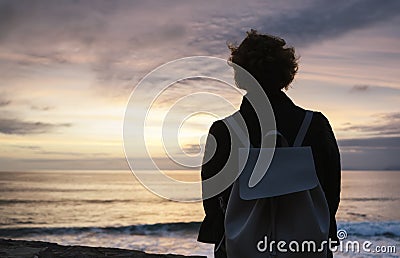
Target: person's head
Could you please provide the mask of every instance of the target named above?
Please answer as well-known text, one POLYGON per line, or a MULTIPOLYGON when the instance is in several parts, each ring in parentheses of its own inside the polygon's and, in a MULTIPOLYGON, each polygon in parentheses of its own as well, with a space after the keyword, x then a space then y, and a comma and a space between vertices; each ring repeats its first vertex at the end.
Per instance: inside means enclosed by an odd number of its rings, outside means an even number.
MULTIPOLYGON (((298 68, 298 58, 296 57, 294 48, 286 46, 286 42, 281 38, 274 36, 263 34, 259 34, 256 30, 247 31, 247 36, 238 47, 231 44, 228 45, 231 51, 231 55, 229 61, 241 67, 250 73, 259 83, 267 94, 277 92, 283 89, 288 89, 289 85, 293 80, 298 68)), ((245 85, 241 85, 237 81, 238 87, 248 90, 245 85)))

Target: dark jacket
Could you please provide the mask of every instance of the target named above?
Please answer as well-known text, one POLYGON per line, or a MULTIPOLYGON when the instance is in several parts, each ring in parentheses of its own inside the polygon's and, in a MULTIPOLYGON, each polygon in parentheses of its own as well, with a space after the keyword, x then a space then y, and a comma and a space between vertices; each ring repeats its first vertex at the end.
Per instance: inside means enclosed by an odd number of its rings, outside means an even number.
MULTIPOLYGON (((340 156, 336 140, 328 120, 321 112, 314 112, 311 124, 303 142, 303 146, 311 146, 318 177, 328 203, 330 214, 330 228, 329 237, 333 240, 337 240, 336 233, 337 229, 335 216, 340 200, 340 189, 341 173, 340 156)), ((305 110, 295 105, 285 93, 282 92, 269 98, 274 112, 277 130, 283 134, 287 140, 290 146, 292 146, 301 124, 305 116, 305 110)), ((203 201, 204 210, 206 215, 201 225, 198 237, 198 241, 208 243, 218 243, 221 239, 224 233, 224 216, 221 206, 221 201, 226 204, 228 200, 231 188, 231 186, 219 195, 203 201)), ((213 123, 208 133, 215 137, 217 146, 214 154, 210 160, 202 166, 201 175, 203 180, 210 178, 219 172, 224 166, 227 161, 230 154, 231 144, 231 139, 228 129, 223 121, 220 120, 213 123)), ((255 112, 248 100, 244 98, 239 111, 245 121, 249 134, 251 144, 255 147, 259 147, 261 137, 260 126, 255 112)))

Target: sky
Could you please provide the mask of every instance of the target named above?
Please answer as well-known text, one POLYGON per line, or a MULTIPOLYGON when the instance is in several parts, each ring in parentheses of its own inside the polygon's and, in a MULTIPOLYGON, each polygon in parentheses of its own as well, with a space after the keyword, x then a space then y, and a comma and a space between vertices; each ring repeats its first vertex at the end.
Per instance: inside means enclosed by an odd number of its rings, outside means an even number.
MULTIPOLYGON (((130 95, 140 80, 157 67, 173 60, 190 56, 211 56, 226 59, 230 56, 226 42, 239 43, 245 36, 245 32, 253 28, 261 32, 283 37, 289 45, 294 46, 300 58, 299 72, 287 93, 295 103, 305 108, 320 111, 329 119, 339 143, 343 169, 400 170, 400 72, 400 1, 393 0, 379 1, 329 1, 307 0, 292 1, 238 0, 194 1, 180 0, 158 1, 152 0, 134 1, 37 1, 33 0, 9 1, 0 0, 0 171, 12 171, 53 169, 129 169, 124 156, 122 131, 125 111, 130 95)), ((237 108, 241 101, 229 87, 218 82, 207 80, 186 80, 171 86, 153 107, 148 129, 148 144, 158 165, 164 169, 176 168, 165 156, 157 129, 171 104, 180 96, 199 91, 208 91, 231 100, 237 108)), ((200 114, 186 120, 182 127, 180 138, 181 147, 188 153, 198 154, 208 129, 215 117, 200 114)), ((219 115, 229 115, 218 109, 218 103, 212 102, 207 105, 214 108, 219 115)), ((193 102, 191 109, 201 109, 204 103, 193 102)), ((138 150, 136 162, 140 163, 142 150, 138 150)))

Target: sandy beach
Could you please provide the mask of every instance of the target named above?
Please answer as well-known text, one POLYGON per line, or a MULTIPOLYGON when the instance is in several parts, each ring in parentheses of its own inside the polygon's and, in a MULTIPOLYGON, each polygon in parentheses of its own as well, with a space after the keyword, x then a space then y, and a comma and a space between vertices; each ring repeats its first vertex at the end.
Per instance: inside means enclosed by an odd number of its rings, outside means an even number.
POLYGON ((80 257, 78 258, 100 257, 117 257, 121 258, 123 257, 146 258, 162 258, 160 257, 169 258, 192 257, 200 258, 204 256, 187 256, 167 254, 150 254, 139 251, 113 248, 78 246, 65 246, 47 242, 35 241, 14 240, 6 239, 0 239, 0 256, 4 258, 59 258, 73 258, 80 257))

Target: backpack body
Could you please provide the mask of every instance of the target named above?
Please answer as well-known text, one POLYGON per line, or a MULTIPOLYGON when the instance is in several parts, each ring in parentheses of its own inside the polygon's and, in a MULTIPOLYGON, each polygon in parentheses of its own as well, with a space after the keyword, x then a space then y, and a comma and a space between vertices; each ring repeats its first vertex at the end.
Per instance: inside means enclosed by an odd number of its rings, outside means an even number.
MULTIPOLYGON (((239 148, 238 167, 243 169, 238 179, 234 182, 225 213, 225 240, 227 258, 290 257, 327 257, 327 244, 322 243, 328 239, 330 221, 328 204, 316 173, 311 147, 301 147, 302 143, 311 121, 313 113, 307 110, 305 118, 300 128, 293 147, 279 145, 275 148, 239 148), (272 155, 272 161, 263 166, 263 161, 272 155)), ((241 129, 235 122, 234 117, 230 117, 227 122, 242 142, 241 129)), ((284 138, 278 132, 272 133, 284 138)))

